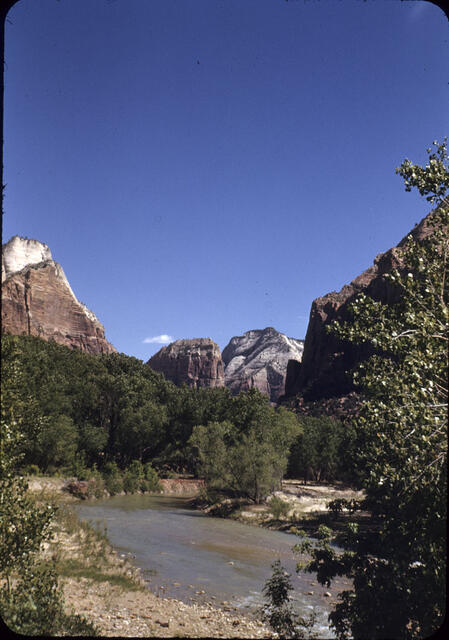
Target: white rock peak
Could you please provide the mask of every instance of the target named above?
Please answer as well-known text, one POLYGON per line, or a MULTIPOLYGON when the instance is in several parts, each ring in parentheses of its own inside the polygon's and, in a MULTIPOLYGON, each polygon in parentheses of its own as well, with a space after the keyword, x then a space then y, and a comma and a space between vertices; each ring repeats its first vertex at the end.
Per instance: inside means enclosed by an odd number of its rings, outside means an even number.
POLYGON ((19 236, 13 236, 2 248, 2 279, 12 273, 20 271, 27 266, 40 263, 45 261, 52 260, 52 256, 49 247, 45 244, 33 239, 23 238, 19 236))
POLYGON ((53 263, 57 276, 61 279, 76 303, 82 308, 84 312, 91 321, 101 324, 96 315, 83 303, 78 300, 73 291, 69 283, 61 265, 53 261, 51 251, 47 244, 31 239, 25 238, 15 235, 7 243, 2 246, 2 282, 10 275, 20 271, 26 267, 50 261, 53 263))

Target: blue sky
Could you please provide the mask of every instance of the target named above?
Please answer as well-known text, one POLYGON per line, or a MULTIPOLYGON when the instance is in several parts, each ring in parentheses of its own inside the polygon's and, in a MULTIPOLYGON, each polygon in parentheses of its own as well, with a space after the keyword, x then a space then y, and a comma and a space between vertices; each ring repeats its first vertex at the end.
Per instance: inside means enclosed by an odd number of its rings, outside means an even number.
POLYGON ((372 264, 374 257, 397 243, 430 209, 418 195, 406 192, 394 169, 407 157, 418 164, 426 161, 425 149, 448 134, 449 60, 448 20, 439 7, 427 2, 374 1, 196 0, 20 0, 8 13, 5 40, 4 241, 16 233, 48 243, 55 260, 61 263, 77 297, 95 312, 105 326, 107 338, 122 352, 146 360, 162 346, 145 339, 211 337, 223 349, 232 336, 270 325, 296 339, 305 337, 312 299, 338 289, 372 264))

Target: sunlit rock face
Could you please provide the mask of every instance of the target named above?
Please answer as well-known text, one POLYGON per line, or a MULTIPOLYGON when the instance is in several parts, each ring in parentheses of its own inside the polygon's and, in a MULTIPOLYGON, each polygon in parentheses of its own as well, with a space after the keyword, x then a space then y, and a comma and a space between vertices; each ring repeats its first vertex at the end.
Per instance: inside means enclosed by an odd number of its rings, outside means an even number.
POLYGON ((234 395, 254 387, 269 396, 271 402, 276 402, 284 393, 288 362, 292 360, 300 362, 302 358, 304 340, 290 338, 271 327, 260 330, 251 330, 240 336, 233 337, 223 351, 222 357, 225 365, 225 383, 234 395))
POLYGON ((348 311, 349 306, 361 292, 385 304, 394 303, 398 298, 398 292, 382 276, 395 268, 404 269, 401 248, 410 234, 417 242, 428 236, 432 231, 432 213, 430 213, 395 247, 376 256, 373 265, 338 292, 332 292, 313 300, 305 342, 303 358, 300 367, 289 366, 286 384, 286 396, 300 395, 307 401, 317 401, 328 398, 345 396, 355 390, 349 372, 359 363, 371 356, 373 352, 369 345, 357 345, 337 339, 332 333, 328 333, 327 328, 334 320, 339 322, 352 321, 348 311))
POLYGON ((115 348, 106 340, 103 326, 93 312, 82 303, 78 301, 69 284, 61 266, 53 260, 48 246, 35 240, 14 236, 9 242, 2 246, 2 332, 18 335, 31 335, 54 341, 60 344, 94 354, 116 352, 115 348))
POLYGON ((25 267, 33 264, 37 264, 52 259, 51 251, 47 245, 36 240, 14 236, 7 244, 3 245, 2 252, 2 282, 8 274, 20 271, 25 267))
POLYGON ((209 338, 198 338, 196 339, 186 339, 178 340, 161 349, 148 361, 148 365, 153 369, 164 374, 167 379, 178 385, 185 384, 190 387, 198 388, 205 387, 224 387, 224 368, 219 346, 209 338))

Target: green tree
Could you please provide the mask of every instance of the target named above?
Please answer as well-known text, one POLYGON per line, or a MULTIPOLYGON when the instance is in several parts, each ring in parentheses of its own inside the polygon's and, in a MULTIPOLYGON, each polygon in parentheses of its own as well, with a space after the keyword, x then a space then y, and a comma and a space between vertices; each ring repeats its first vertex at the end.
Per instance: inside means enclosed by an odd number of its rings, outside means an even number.
POLYGON ((449 209, 447 201, 442 200, 448 186, 448 159, 445 143, 438 145, 439 159, 431 158, 424 170, 406 161, 398 171, 406 180, 406 188, 415 186, 437 206, 428 220, 432 232, 419 243, 410 237, 402 250, 402 267, 385 276, 390 286, 398 289, 397 303, 386 305, 361 294, 352 306, 353 321, 334 328, 338 336, 359 343, 370 343, 377 353, 355 371, 355 381, 363 389, 366 399, 355 425, 357 449, 355 463, 367 497, 354 506, 372 513, 373 525, 368 532, 351 523, 344 535, 336 539, 345 550, 341 555, 325 540, 313 550, 308 570, 317 572, 317 579, 327 585, 336 575, 345 575, 352 579, 354 588, 344 591, 330 618, 339 638, 424 638, 432 634, 442 622, 445 611, 447 490, 447 411, 448 329, 449 311, 448 307, 449 209))
POLYGON ((328 416, 323 415, 319 417, 305 416, 300 419, 302 430, 292 446, 289 459, 288 474, 294 477, 304 477, 305 480, 309 479, 319 482, 324 480, 333 481, 339 474, 339 466, 341 451, 341 446, 344 436, 342 423, 328 416))
POLYGON ((446 136, 441 144, 437 141, 433 141, 434 153, 430 146, 427 150, 429 160, 425 167, 414 164, 408 159, 404 160, 400 167, 396 168, 396 173, 400 175, 404 180, 406 191, 410 192, 413 188, 417 188, 421 196, 426 196, 426 200, 433 204, 439 204, 443 200, 449 189, 449 176, 448 163, 447 138, 446 136))
POLYGON ((65 415, 59 415, 55 416, 50 416, 47 420, 39 435, 39 453, 35 461, 44 472, 68 465, 73 461, 77 449, 78 437, 78 432, 71 418, 65 415))
MULTIPOLYGON (((63 596, 58 587, 56 572, 49 566, 44 567, 39 561, 38 554, 43 543, 51 538, 51 524, 56 510, 50 505, 37 506, 27 491, 27 482, 18 473, 23 456, 23 441, 26 437, 22 425, 25 414, 27 422, 31 419, 30 406, 36 408, 31 398, 28 408, 17 395, 17 389, 23 388, 23 374, 18 362, 16 341, 10 341, 5 347, 4 354, 9 356, 2 363, 2 384, 0 432, 0 585, 0 612, 3 620, 14 631, 23 635, 66 635, 96 635, 96 629, 82 617, 65 613, 63 596)), ((40 419, 39 412, 35 411, 33 419, 38 426, 40 419)))
POLYGON ((234 399, 231 413, 231 420, 215 422, 195 427, 188 443, 196 449, 199 470, 211 488, 229 492, 236 496, 243 496, 257 503, 263 500, 270 492, 279 487, 286 469, 290 444, 300 429, 296 416, 283 408, 275 410, 269 403, 268 398, 254 389, 247 393, 241 394, 234 399))

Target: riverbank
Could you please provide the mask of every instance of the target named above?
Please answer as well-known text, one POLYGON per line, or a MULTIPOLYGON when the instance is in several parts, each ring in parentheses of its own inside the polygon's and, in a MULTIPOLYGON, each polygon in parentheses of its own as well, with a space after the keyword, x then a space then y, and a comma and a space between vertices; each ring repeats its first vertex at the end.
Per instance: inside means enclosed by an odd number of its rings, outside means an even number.
POLYGON ((258 505, 243 499, 226 499, 211 505, 200 497, 193 500, 196 507, 209 515, 231 518, 246 524, 287 532, 293 527, 302 529, 312 536, 316 533, 320 524, 331 522, 336 529, 343 525, 348 516, 343 512, 338 519, 333 516, 328 507, 329 502, 335 500, 360 500, 363 496, 363 492, 354 490, 343 485, 328 485, 316 483, 304 483, 298 480, 283 480, 281 490, 273 492, 264 502, 258 505), (285 510, 283 514, 276 517, 273 513, 269 502, 274 498, 285 504, 285 510))
MULTIPOLYGON (((247 500, 239 499, 232 500, 228 499, 211 505, 201 497, 205 486, 205 481, 191 478, 177 478, 175 479, 161 479, 161 494, 181 496, 191 499, 191 504, 207 514, 222 517, 228 517, 245 523, 275 530, 288 531, 291 525, 305 529, 308 533, 313 535, 314 530, 321 522, 326 521, 330 515, 328 503, 333 500, 360 500, 363 496, 363 491, 357 491, 340 484, 305 483, 298 480, 283 480, 281 490, 273 492, 262 504, 257 505, 247 500), (270 507, 270 502, 273 497, 277 498, 288 505, 288 509, 282 517, 275 518, 270 507)), ((34 491, 48 490, 65 496, 69 499, 73 498, 65 489, 69 483, 67 479, 56 477, 29 477, 29 488, 34 491)))
POLYGON ((110 546, 105 536, 78 519, 71 505, 78 501, 61 489, 65 482, 57 478, 33 478, 30 482, 30 488, 38 501, 57 503, 59 507, 57 520, 54 525, 54 540, 44 545, 43 556, 55 560, 68 609, 84 616, 96 626, 100 635, 108 637, 171 637, 256 638, 273 637, 272 633, 261 622, 246 617, 231 610, 219 609, 208 604, 188 604, 150 592, 140 571, 129 562, 128 558, 119 556, 110 546))

